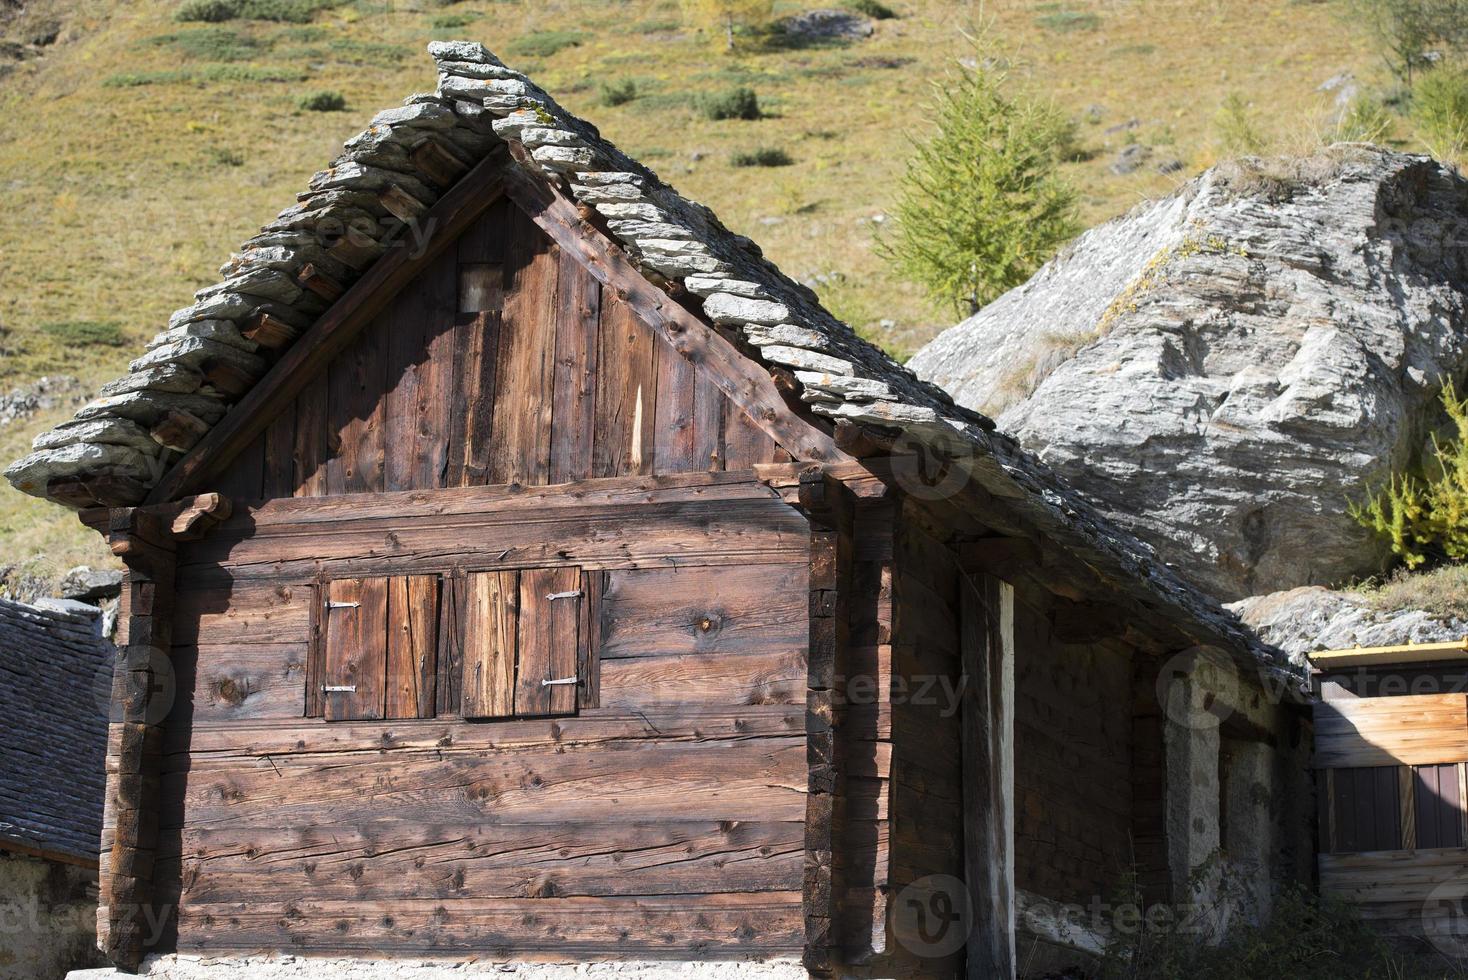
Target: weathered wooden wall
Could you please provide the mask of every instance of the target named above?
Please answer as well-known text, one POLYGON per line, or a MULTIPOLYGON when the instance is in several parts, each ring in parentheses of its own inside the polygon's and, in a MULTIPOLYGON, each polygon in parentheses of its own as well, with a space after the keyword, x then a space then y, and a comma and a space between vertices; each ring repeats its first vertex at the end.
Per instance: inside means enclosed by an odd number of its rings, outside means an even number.
POLYGON ((761 484, 716 475, 596 481, 561 490, 484 488, 274 500, 242 511, 180 555, 174 661, 178 668, 178 698, 166 726, 158 880, 164 901, 178 900, 176 945, 181 952, 272 948, 333 953, 482 951, 523 956, 717 956, 799 952, 803 943, 801 890, 807 789, 806 672, 809 531, 803 518, 761 484), (446 716, 376 722, 331 722, 305 717, 313 581, 362 574, 450 575, 455 571, 549 565, 601 570, 599 704, 570 717, 472 723, 446 716))
POLYGON ((625 475, 731 470, 789 458, 702 374, 680 356, 510 202, 503 199, 491 205, 463 236, 393 299, 316 384, 312 384, 232 464, 216 488, 236 498, 255 499, 517 483, 532 486, 625 475))
POLYGON ((1113 895, 1133 861, 1132 709, 1133 699, 1131 650, 1113 641, 1084 644, 1065 643, 1054 636, 1041 597, 1031 590, 1017 590, 1015 635, 1016 647, 1015 742, 1016 887, 1064 902, 1113 895))

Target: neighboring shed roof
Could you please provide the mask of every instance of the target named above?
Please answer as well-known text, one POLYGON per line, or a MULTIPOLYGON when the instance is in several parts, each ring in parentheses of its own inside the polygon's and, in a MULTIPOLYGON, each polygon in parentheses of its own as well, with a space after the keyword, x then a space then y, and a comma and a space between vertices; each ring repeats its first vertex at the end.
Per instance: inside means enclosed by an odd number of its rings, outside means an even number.
POLYGON ((0 731, 4 731, 4 750, 0 754, 0 849, 8 842, 32 851, 96 862, 101 832, 105 774, 104 758, 107 735, 106 697, 110 690, 112 645, 100 637, 97 613, 46 608, 0 599, 0 731))
POLYGON ((331 168, 312 177, 307 191, 222 268, 223 282, 197 292, 195 304, 176 312, 127 376, 111 384, 74 419, 36 437, 36 451, 5 471, 21 491, 76 506, 138 503, 177 459, 180 428, 200 438, 266 369, 245 334, 263 313, 293 329, 305 328, 386 249, 385 241, 436 201, 466 169, 509 141, 516 142, 581 205, 599 212, 609 231, 648 274, 677 284, 698 299, 707 318, 741 334, 763 364, 791 372, 812 414, 885 429, 954 457, 1001 507, 1087 564, 1117 591, 1189 637, 1271 665, 1282 662, 1215 602, 1184 583, 1136 538, 1112 525, 1040 462, 978 414, 956 406, 944 391, 919 379, 822 308, 813 292, 782 274, 749 239, 727 230, 707 208, 687 200, 477 43, 452 40, 428 45, 439 71, 438 89, 378 114, 367 130, 350 140, 331 168))

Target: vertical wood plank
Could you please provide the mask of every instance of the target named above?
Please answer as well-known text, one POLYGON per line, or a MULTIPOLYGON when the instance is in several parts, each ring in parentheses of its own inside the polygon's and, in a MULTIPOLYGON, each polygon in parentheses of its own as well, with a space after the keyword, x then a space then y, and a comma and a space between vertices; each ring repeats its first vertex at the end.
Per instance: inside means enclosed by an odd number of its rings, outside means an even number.
POLYGON ((329 431, 335 445, 327 465, 327 492, 332 494, 382 491, 385 444, 384 428, 385 344, 390 325, 385 315, 379 315, 330 366, 328 383, 329 431))
POLYGON ((697 471, 720 471, 724 469, 724 415, 728 408, 727 400, 714 382, 708 378, 705 371, 696 370, 694 377, 693 416, 693 453, 697 471))
POLYGON ((591 475, 598 346, 597 342, 601 303, 600 286, 572 255, 562 252, 559 259, 554 390, 554 411, 549 482, 557 484, 586 479, 591 475))
POLYGON ((964 806, 964 872, 969 889, 974 924, 967 951, 966 974, 971 980, 1011 978, 1015 975, 1013 774, 1014 588, 989 576, 971 576, 961 584, 961 674, 966 680, 961 703, 962 758, 964 806))
POLYGON ((435 706, 436 648, 439 592, 437 575, 397 576, 389 582, 388 615, 386 718, 433 718, 435 706))
POLYGON ((461 693, 463 634, 463 609, 466 591, 465 575, 457 570, 442 577, 438 637, 436 695, 436 714, 440 717, 459 714, 462 706, 461 693))
MULTIPOLYGON (((1417 791, 1418 781, 1417 774, 1412 766, 1398 766, 1396 770, 1399 823, 1401 830, 1401 847, 1409 850, 1417 847, 1418 829, 1417 791)), ((1424 801, 1429 808, 1426 814, 1428 838, 1435 838, 1436 830, 1433 820, 1436 814, 1431 802, 1436 790, 1436 772, 1429 774, 1433 784, 1424 801)))
POLYGON ((462 701, 462 715, 466 718, 495 718, 513 716, 519 592, 518 573, 512 571, 472 573, 465 577, 463 594, 462 701))
POLYGON ((506 247, 506 294, 500 330, 491 444, 489 448, 487 481, 492 484, 545 485, 549 479, 555 351, 555 329, 559 251, 522 211, 515 210, 512 224, 514 231, 506 247))
POLYGON ((295 488, 295 464, 296 412, 293 404, 277 415, 265 430, 264 437, 263 477, 261 490, 263 498, 270 499, 293 496, 295 488))
POLYGON ((258 500, 261 496, 263 483, 264 461, 266 446, 263 432, 232 460, 218 481, 217 488, 220 493, 237 500, 258 500))
POLYGON ((583 597, 579 629, 577 675, 581 682, 577 685, 579 709, 600 707, 600 659, 603 631, 602 597, 605 589, 606 572, 598 570, 584 572, 582 579, 583 597))
POLYGON ((725 470, 747 469, 759 464, 773 461, 776 448, 774 441, 762 430, 757 427, 745 412, 730 405, 726 407, 724 436, 725 450, 725 470))
POLYGON ((605 294, 602 305, 597 379, 595 441, 593 452, 593 477, 640 475, 650 473, 655 444, 656 353, 653 332, 638 320, 624 303, 605 294))
POLYGON ((653 471, 658 474, 697 472, 707 468, 706 462, 697 459, 695 444, 694 404, 696 371, 692 364, 659 338, 654 345, 657 364, 657 389, 655 401, 655 448, 653 471))
POLYGON ((325 604, 328 592, 325 578, 318 575, 315 582, 306 590, 312 604, 309 614, 305 704, 306 717, 322 717, 324 713, 324 699, 322 689, 324 681, 324 661, 325 655, 324 640, 325 604))
POLYGON ((580 568, 563 566, 555 568, 530 569, 521 573, 520 600, 519 653, 515 690, 515 715, 526 716, 574 713, 577 701, 575 684, 547 685, 543 682, 576 676, 578 656, 578 632, 583 596, 555 598, 551 596, 577 592, 581 587, 580 568))
POLYGON ((301 497, 323 496, 328 492, 326 476, 329 440, 327 436, 328 383, 317 383, 305 387, 295 400, 296 420, 294 450, 294 496, 301 497))
POLYGON ((445 479, 446 486, 481 485, 487 483, 503 304, 505 245, 512 208, 503 200, 492 207, 457 242, 457 318, 454 325, 450 440, 445 479))
POLYGON ((338 579, 327 584, 329 604, 325 612, 324 702, 326 720, 378 720, 383 718, 385 705, 388 583, 387 578, 338 579), (354 690, 332 691, 331 687, 348 687, 354 690))
POLYGON ((384 460, 384 486, 386 490, 434 489, 442 485, 448 446, 451 408, 457 262, 452 249, 440 255, 394 301, 387 312, 385 418, 386 446, 390 448, 384 460))

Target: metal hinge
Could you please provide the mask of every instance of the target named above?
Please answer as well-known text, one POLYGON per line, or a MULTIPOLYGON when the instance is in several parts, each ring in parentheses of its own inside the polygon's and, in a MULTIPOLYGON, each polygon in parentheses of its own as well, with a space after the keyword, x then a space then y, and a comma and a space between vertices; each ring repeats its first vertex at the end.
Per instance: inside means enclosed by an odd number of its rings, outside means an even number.
POLYGON ((555 600, 580 597, 583 594, 581 590, 575 590, 563 592, 546 594, 546 600, 555 600))
POLYGON ((555 679, 546 679, 541 682, 543 687, 547 686, 566 685, 576 684, 579 681, 577 676, 555 679))
POLYGON ((355 693, 357 689, 356 685, 323 685, 321 690, 325 693, 355 693))
POLYGON ((327 609, 352 608, 360 608, 360 602, 341 602, 328 600, 326 604, 327 609))

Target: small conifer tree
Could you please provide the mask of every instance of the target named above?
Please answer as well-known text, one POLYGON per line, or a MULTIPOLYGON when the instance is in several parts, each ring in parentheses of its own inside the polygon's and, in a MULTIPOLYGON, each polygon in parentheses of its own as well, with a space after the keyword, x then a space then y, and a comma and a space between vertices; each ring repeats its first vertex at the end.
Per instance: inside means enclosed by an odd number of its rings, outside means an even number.
POLYGON ((1075 126, 1050 105, 1011 96, 1005 92, 1006 73, 980 54, 972 67, 964 65, 945 82, 936 83, 933 110, 939 129, 911 158, 894 211, 896 230, 882 248, 905 276, 921 284, 935 300, 967 316, 1028 277, 1078 231, 1075 190, 1058 175, 1057 166, 1072 144, 1075 126))
POLYGON ((1443 440, 1433 434, 1432 457, 1423 476, 1393 475, 1386 485, 1360 502, 1350 503, 1350 514, 1362 525, 1386 541, 1409 569, 1421 566, 1431 559, 1458 561, 1468 560, 1468 395, 1460 396, 1451 382, 1442 391, 1441 401, 1454 434, 1443 440))

